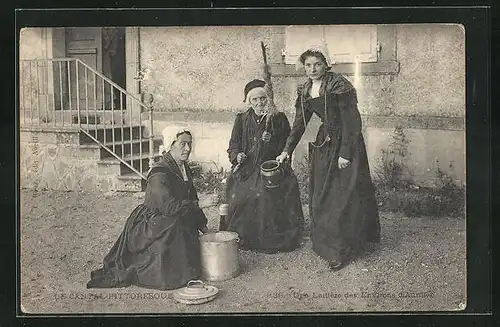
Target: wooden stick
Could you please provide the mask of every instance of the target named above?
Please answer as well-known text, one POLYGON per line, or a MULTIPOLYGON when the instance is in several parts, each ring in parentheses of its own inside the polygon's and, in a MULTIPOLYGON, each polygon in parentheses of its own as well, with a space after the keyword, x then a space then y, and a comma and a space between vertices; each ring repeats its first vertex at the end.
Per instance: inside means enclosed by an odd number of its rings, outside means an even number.
POLYGON ((268 93, 270 102, 269 106, 271 111, 266 117, 266 132, 269 128, 270 121, 272 117, 276 112, 276 107, 274 101, 274 94, 272 85, 271 74, 268 64, 267 57, 266 47, 264 43, 261 40, 261 48, 263 59, 263 78, 266 83, 266 85, 268 89, 268 93))

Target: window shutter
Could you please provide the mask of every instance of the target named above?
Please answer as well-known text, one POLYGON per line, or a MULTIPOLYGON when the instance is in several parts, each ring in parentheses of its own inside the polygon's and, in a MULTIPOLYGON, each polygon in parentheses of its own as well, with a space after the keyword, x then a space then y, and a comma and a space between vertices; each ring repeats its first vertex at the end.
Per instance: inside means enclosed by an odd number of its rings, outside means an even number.
POLYGON ((285 30, 285 37, 286 51, 285 64, 295 64, 299 57, 306 47, 322 43, 324 32, 322 26, 287 26, 285 30))
POLYGON ((339 25, 337 26, 325 26, 324 31, 325 39, 332 62, 339 63, 352 63, 356 61, 356 57, 359 56, 360 62, 377 62, 377 25, 339 25))
POLYGON ((357 56, 360 62, 377 62, 377 25, 332 25, 330 26, 288 26, 285 31, 286 53, 285 60, 287 64, 295 64, 297 59, 307 46, 318 44, 325 42, 328 48, 331 61, 335 63, 355 63, 357 56))

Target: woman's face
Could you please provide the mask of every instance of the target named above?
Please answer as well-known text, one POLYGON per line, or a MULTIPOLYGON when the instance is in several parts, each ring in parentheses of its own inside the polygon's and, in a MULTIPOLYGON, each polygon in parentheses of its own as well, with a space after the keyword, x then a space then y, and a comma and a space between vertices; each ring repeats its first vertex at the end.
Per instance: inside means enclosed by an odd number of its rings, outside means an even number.
POLYGON ((170 151, 171 155, 177 160, 184 161, 188 160, 190 154, 192 149, 192 136, 189 135, 184 133, 184 134, 179 135, 177 139, 173 144, 170 151))
POLYGON ((256 113, 257 115, 261 115, 265 113, 267 110, 267 95, 261 93, 261 94, 250 95, 249 101, 252 107, 256 113))
POLYGON ((311 57, 306 58, 304 62, 304 66, 306 73, 306 74, 310 79, 315 80, 321 79, 325 74, 326 72, 327 67, 325 62, 321 59, 314 56, 309 56, 311 57))

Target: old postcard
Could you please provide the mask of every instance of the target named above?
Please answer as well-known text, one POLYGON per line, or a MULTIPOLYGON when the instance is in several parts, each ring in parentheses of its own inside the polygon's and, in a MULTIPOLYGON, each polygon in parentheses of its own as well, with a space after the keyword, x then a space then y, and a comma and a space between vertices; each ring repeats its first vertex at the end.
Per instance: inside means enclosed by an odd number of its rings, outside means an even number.
POLYGON ((23 313, 199 313, 457 311, 466 308, 465 168, 465 29, 459 24, 211 26, 31 27, 20 30, 19 95, 21 205, 20 220, 20 300, 23 313))

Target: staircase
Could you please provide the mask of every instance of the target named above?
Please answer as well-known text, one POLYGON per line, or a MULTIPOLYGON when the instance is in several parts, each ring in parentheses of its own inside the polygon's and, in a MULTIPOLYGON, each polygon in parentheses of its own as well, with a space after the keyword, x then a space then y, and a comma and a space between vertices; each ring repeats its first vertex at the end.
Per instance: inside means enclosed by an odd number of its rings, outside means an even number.
MULTIPOLYGON (((162 139, 153 135, 153 99, 151 94, 143 94, 144 98, 130 93, 96 70, 77 58, 54 58, 50 59, 20 60, 20 118, 21 128, 34 128, 40 131, 70 133, 71 143, 61 142, 79 148, 78 154, 86 159, 97 159, 97 177, 93 168, 87 167, 89 174, 93 174, 96 181, 96 187, 105 190, 130 191, 142 191, 150 163, 159 157, 159 148, 162 143, 162 139), (142 126, 143 119, 142 114, 149 112, 148 126, 142 126)), ((65 175, 62 169, 60 175, 65 175)), ((73 163, 76 167, 79 163, 73 163)))
MULTIPOLYGON (((139 125, 128 125, 121 127, 113 127, 104 125, 98 126, 97 129, 88 131, 92 136, 109 148, 125 162, 146 176, 149 169, 149 139, 141 136, 140 132, 144 130, 144 127, 139 125), (107 140, 113 140, 113 133, 115 142, 107 140)), ((130 168, 124 163, 113 155, 105 148, 95 143, 95 141, 84 133, 79 132, 79 144, 80 149, 94 152, 96 154, 98 174, 102 176, 116 176, 116 191, 138 192, 144 190, 144 179, 130 168)), ((156 137, 153 139, 154 157, 156 161, 159 157, 159 148, 162 143, 162 137, 156 137)))

